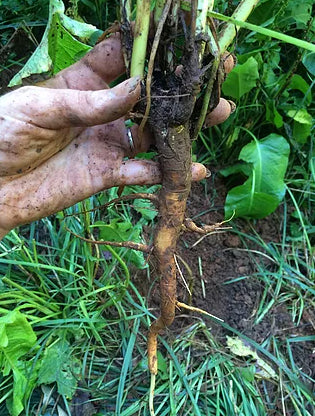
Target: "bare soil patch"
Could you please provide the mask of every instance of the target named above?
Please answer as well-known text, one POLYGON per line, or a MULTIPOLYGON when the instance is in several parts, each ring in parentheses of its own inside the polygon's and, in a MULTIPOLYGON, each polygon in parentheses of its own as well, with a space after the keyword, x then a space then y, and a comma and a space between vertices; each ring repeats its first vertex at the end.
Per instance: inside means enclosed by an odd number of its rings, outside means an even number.
MULTIPOLYGON (((312 324, 315 320, 310 311, 305 312, 299 325, 295 325, 285 305, 279 305, 269 311, 260 323, 255 325, 256 312, 263 293, 263 284, 255 276, 257 269, 256 261, 262 263, 267 270, 273 271, 274 266, 271 261, 259 254, 255 254, 254 250, 263 252, 261 247, 248 240, 248 248, 243 243, 237 234, 231 230, 207 236, 194 246, 199 236, 186 233, 182 235, 177 253, 191 267, 193 282, 191 304, 208 312, 223 320, 229 325, 260 344, 272 334, 281 341, 297 336, 306 336, 315 333, 312 324), (242 277, 246 278, 232 283, 227 282, 242 277)), ((213 186, 207 196, 203 185, 194 183, 188 202, 188 215, 195 220, 197 224, 213 224, 224 220, 224 201, 227 190, 223 181, 219 176, 215 176, 211 179, 213 186)), ((243 220, 235 220, 236 228, 245 233, 253 234, 252 226, 265 242, 281 242, 281 207, 277 212, 265 219, 249 223, 243 220)), ((300 369, 311 377, 315 377, 315 356, 314 352, 315 344, 311 342, 299 342, 291 345, 295 362, 300 369)), ((171 329, 176 331, 194 321, 187 316, 187 311, 182 311, 185 317, 180 316, 179 310, 171 329)), ((190 296, 182 280, 178 277, 178 300, 190 303, 190 296)), ((209 323, 216 338, 225 344, 227 331, 218 324, 209 323)), ((143 296, 147 296, 150 283, 138 274, 136 284, 143 296)), ((158 285, 156 285, 148 300, 149 308, 159 309, 158 285)), ((180 267, 185 278, 189 284, 189 273, 179 260, 180 267)))

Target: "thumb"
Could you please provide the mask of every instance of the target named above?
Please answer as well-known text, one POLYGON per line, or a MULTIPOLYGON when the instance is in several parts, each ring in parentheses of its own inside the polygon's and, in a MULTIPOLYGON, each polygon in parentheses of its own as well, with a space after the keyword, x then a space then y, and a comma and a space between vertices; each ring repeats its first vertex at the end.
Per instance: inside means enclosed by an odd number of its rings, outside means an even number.
POLYGON ((55 89, 32 86, 33 87, 23 87, 4 96, 0 102, 0 106, 6 114, 21 119, 26 122, 41 127, 55 130, 70 127, 85 127, 103 124, 117 119, 123 116, 133 107, 140 95, 140 83, 139 77, 133 77, 111 89, 92 91, 83 91, 68 89, 55 89))
MULTIPOLYGON (((148 160, 138 160, 129 160, 123 161, 120 167, 119 173, 114 185, 118 186, 127 185, 147 185, 160 184, 162 180, 162 177, 159 164, 148 160)), ((209 176, 209 171, 205 167, 205 166, 199 163, 192 163, 192 181, 199 181, 209 176)))

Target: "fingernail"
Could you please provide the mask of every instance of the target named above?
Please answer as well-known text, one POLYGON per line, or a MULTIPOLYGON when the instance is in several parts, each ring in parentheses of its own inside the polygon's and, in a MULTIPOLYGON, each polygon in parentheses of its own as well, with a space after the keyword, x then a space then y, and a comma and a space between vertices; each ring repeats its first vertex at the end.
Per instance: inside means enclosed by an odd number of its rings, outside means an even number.
POLYGON ((134 76, 136 77, 132 77, 129 81, 129 93, 133 92, 135 90, 139 83, 141 78, 139 77, 141 76, 134 76))
POLYGON ((211 175, 211 171, 207 169, 206 170, 206 178, 209 178, 211 175))
POLYGON ((231 114, 235 112, 236 110, 236 104, 232 101, 231 100, 227 100, 230 105, 231 109, 231 114))

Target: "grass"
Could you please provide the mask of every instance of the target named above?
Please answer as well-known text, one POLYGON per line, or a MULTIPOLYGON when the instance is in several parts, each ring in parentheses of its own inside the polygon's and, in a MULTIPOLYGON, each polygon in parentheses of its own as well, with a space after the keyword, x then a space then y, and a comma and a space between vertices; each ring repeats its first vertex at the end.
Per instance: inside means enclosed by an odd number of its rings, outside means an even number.
MULTIPOLYGON (((147 299, 142 297, 125 267, 126 250, 120 249, 107 260, 88 244, 74 237, 64 229, 62 218, 49 218, 25 228, 24 238, 13 232, 1 242, 0 268, 2 289, 0 297, 1 314, 16 307, 27 316, 37 336, 37 346, 29 358, 36 368, 36 362, 41 363, 46 350, 62 338, 67 340, 70 359, 80 367, 73 382, 73 390, 79 385, 81 390, 89 393, 89 401, 99 407, 99 415, 148 415, 149 376, 146 365, 146 336, 150 321, 156 312, 148 310, 147 299)), ((314 404, 311 391, 302 381, 314 382, 305 374, 301 373, 293 358, 292 347, 315 341, 315 335, 284 338, 273 334, 261 346, 225 324, 194 316, 189 327, 167 334, 159 340, 162 344, 155 400, 156 415, 262 415, 286 410, 305 416, 312 415, 314 404), (212 325, 222 325, 232 336, 237 337, 256 351, 263 362, 271 366, 274 373, 266 378, 261 376, 262 366, 251 355, 242 356, 232 352, 212 335, 212 325)), ((274 244, 266 244, 256 235, 240 235, 245 240, 251 238, 260 246, 259 250, 272 259, 277 268, 271 273, 254 257, 258 271, 254 278, 261 280, 266 290, 256 317, 257 322, 273 308, 283 302, 294 306, 294 299, 312 300, 312 291, 293 264, 274 244)), ((45 403, 45 392, 37 387, 26 403, 26 415, 48 414, 55 415, 59 405, 69 416, 72 411, 65 395, 59 395, 50 383, 51 402, 45 403)), ((97 210, 79 221, 77 215, 71 218, 71 228, 81 234, 100 214, 97 210)), ((9 377, 0 380, 3 397, 10 391, 13 380, 9 377)), ((123 206, 114 212, 125 220, 130 213, 131 207, 123 206)), ((84 202, 92 208, 100 203, 96 197, 84 202)), ((74 213, 83 209, 82 204, 67 211, 74 213)), ((293 317, 297 320, 301 313, 299 308, 293 317)), ((1 415, 7 412, 2 402, 1 415)))
MULTIPOLYGON (((148 299, 143 296, 135 280, 144 279, 151 294, 155 282, 150 282, 148 264, 142 270, 135 267, 143 261, 124 249, 114 250, 109 247, 93 247, 70 234, 64 227, 65 222, 74 232, 83 235, 96 230, 90 226, 101 220, 108 225, 113 219, 132 224, 140 229, 151 224, 150 215, 140 215, 139 207, 122 204, 118 207, 111 207, 105 212, 100 209, 81 216, 79 212, 95 208, 115 196, 116 189, 94 197, 64 212, 11 232, 0 244, 0 317, 17 308, 27 317, 37 337, 36 345, 25 358, 25 373, 32 387, 31 395, 24 398, 25 416, 61 416, 74 414, 66 393, 68 389, 99 409, 98 416, 117 415, 148 415, 149 376, 146 361, 146 339, 149 325, 158 312, 148 308, 148 299), (41 383, 40 367, 49 365, 48 357, 53 351, 60 352, 49 374, 51 382, 41 383), (64 221, 65 214, 73 215, 64 221), (65 387, 64 380, 70 381, 65 387)), ((265 98, 277 100, 286 123, 282 129, 290 141, 292 152, 286 180, 287 192, 281 208, 281 241, 264 241, 255 229, 255 221, 247 233, 241 232, 235 223, 233 231, 239 235, 256 268, 256 274, 240 277, 261 283, 263 291, 255 317, 255 325, 282 307, 290 313, 296 336, 286 332, 271 333, 260 345, 224 323, 190 314, 190 326, 167 332, 160 340, 161 344, 155 401, 156 415, 221 416, 289 415, 310 416, 315 413, 315 397, 311 389, 315 382, 307 373, 301 370, 297 358, 315 339, 311 329, 308 333, 299 325, 314 308, 315 291, 314 232, 315 159, 311 139, 303 144, 296 141, 293 134, 294 121, 286 116, 284 103, 278 96, 277 82, 268 84, 260 82, 255 90, 245 95, 238 103, 238 110, 226 123, 205 132, 195 150, 199 160, 217 167, 231 163, 236 159, 242 146, 250 139, 241 127, 245 125, 259 138, 276 129, 266 118, 265 98), (238 350, 229 349, 224 341, 214 338, 212 328, 220 324, 228 334, 240 341, 238 350), (267 376, 263 371, 267 364, 274 371, 267 376), (261 361, 253 356, 256 351, 261 361), (248 354, 242 356, 243 347, 248 354)), ((253 55, 260 61, 263 78, 271 80, 270 68, 277 75, 282 90, 289 75, 284 70, 288 64, 282 52, 280 64, 274 63, 267 70, 262 63, 275 61, 279 44, 248 34, 240 35, 236 45, 241 60, 253 55)), ((115 12, 113 3, 98 0, 79 2, 79 13, 98 26, 107 25, 115 12)), ((8 415, 5 401, 12 394, 13 376, 0 373, 0 415, 8 415)), ((19 23, 19 17, 11 15, 7 6, 0 29, 7 39, 19 23)), ((283 21, 290 21, 289 34, 293 35, 302 30, 293 26, 291 19, 281 11, 278 25, 275 19, 271 27, 278 31, 283 21)), ((304 105, 298 92, 284 89, 294 100, 293 105, 304 105)), ((28 16, 28 30, 43 23, 36 16, 28 16)), ((298 58, 295 49, 290 49, 286 57, 294 63, 298 58)), ((151 207, 140 207, 152 214, 151 207)), ((312 102, 308 107, 310 112, 315 106, 312 102)), ((304 69, 299 72, 308 80, 304 69)), ((3 69, 12 64, 5 62, 3 69)))

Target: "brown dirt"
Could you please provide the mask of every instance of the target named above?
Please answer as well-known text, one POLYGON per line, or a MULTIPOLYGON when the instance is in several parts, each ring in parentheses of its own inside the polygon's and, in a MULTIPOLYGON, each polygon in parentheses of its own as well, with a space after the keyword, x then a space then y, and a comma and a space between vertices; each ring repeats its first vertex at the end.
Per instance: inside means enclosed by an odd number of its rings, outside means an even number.
MULTIPOLYGON (((236 233, 235 230, 253 234, 252 228, 253 224, 256 231, 265 242, 279 242, 281 238, 281 208, 277 212, 265 219, 250 223, 243 220, 235 220, 233 229, 205 237, 200 243, 192 247, 201 236, 194 234, 184 234, 181 238, 177 252, 191 268, 193 277, 193 284, 191 304, 208 312, 223 320, 229 325, 259 343, 273 335, 281 342, 290 337, 311 335, 315 332, 311 322, 315 321, 308 311, 303 317, 299 325, 295 325, 285 305, 279 305, 269 311, 262 321, 254 325, 257 309, 263 293, 263 285, 254 275, 257 271, 257 266, 255 262, 263 263, 265 268, 272 270, 273 266, 272 262, 258 254, 250 253, 245 244, 236 233), (244 276, 248 277, 235 283, 228 283, 231 279, 236 279, 244 276)), ((223 181, 217 176, 211 179, 213 186, 208 195, 205 194, 204 185, 194 183, 188 203, 188 215, 199 224, 212 224, 223 221, 224 212, 223 208, 226 191, 223 181)), ((315 364, 314 343, 309 342, 291 344, 295 363, 302 371, 314 378, 315 374, 315 364)), ((172 331, 180 330, 183 326, 193 322, 193 318, 186 316, 190 314, 183 310, 181 317, 179 311, 172 327, 172 331)), ((159 306, 158 284, 155 284, 149 297, 149 307, 154 309, 157 313, 159 306)), ((210 321, 213 334, 224 343, 227 331, 218 324, 210 321)), ((178 283, 178 300, 189 303, 189 295, 180 277, 178 283)), ((137 285, 144 296, 148 296, 148 291, 151 284, 137 273, 137 285)), ((248 249, 262 251, 262 248, 247 240, 248 249)), ((188 284, 190 279, 187 269, 181 263, 181 270, 188 284)))
MULTIPOLYGON (((191 268, 193 276, 192 305, 201 308, 222 319, 231 326, 260 343, 272 334, 282 341, 289 337, 314 334, 313 326, 315 321, 314 312, 307 310, 298 326, 294 324, 285 306, 279 306, 269 311, 267 315, 258 325, 254 325, 255 316, 263 291, 263 286, 253 275, 257 270, 256 260, 262 262, 262 257, 248 252, 244 243, 233 230, 212 235, 205 238, 193 248, 192 246, 199 238, 196 234, 182 236, 178 248, 178 253, 191 268), (245 276, 248 277, 238 282, 227 284, 230 280, 245 276)), ((226 191, 223 181, 214 175, 210 179, 211 189, 207 195, 202 184, 194 184, 188 203, 188 215, 195 220, 197 224, 212 224, 222 221, 224 212, 223 208, 226 191)), ((299 342, 291 346, 296 365, 309 376, 315 378, 315 343, 307 342, 303 343, 299 342)), ((274 214, 255 223, 255 230, 266 243, 280 241, 281 209, 274 214)), ((18 32, 1 52, 0 63, 5 65, 12 52, 17 60, 28 55, 33 47, 23 32, 18 32)), ((150 299, 149 306, 157 311, 159 306, 158 284, 154 286, 152 294, 149 289, 153 282, 148 282, 146 274, 139 271, 135 272, 136 284, 143 296, 150 299)), ((2 71, 0 77, 0 96, 7 91, 7 83, 21 67, 13 64, 9 69, 2 71)), ((185 317, 178 315, 172 327, 172 331, 180 330, 185 324, 193 322, 185 310, 185 317)), ((224 343, 226 331, 211 321, 212 333, 224 343)), ((178 299, 187 303, 189 299, 188 293, 180 280, 178 286, 178 299)), ((250 225, 246 221, 236 220, 235 225, 238 231, 252 233, 250 225)), ((272 268, 272 264, 264 259, 265 268, 272 268)), ((189 277, 185 268, 181 267, 184 276, 188 281, 189 277)), ((254 249, 261 249, 247 241, 249 248, 254 249)), ((153 233, 151 228, 147 233, 153 233)))

